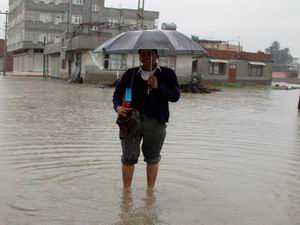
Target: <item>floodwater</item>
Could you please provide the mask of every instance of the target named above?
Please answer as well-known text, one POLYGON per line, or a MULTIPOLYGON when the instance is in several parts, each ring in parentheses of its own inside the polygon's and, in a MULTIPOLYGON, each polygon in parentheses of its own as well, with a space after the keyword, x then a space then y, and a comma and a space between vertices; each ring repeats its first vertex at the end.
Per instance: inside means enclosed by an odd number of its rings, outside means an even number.
POLYGON ((227 88, 220 92, 204 95, 183 94, 179 102, 171 105, 171 118, 167 130, 167 137, 163 150, 156 190, 153 194, 146 191, 145 165, 141 157, 136 169, 131 193, 123 193, 120 169, 120 150, 117 127, 115 123, 116 116, 111 105, 112 89, 104 89, 90 85, 71 85, 61 81, 45 80, 38 78, 18 78, 0 76, 0 225, 178 225, 300 225, 300 113, 297 109, 299 90, 273 90, 269 87, 227 88))

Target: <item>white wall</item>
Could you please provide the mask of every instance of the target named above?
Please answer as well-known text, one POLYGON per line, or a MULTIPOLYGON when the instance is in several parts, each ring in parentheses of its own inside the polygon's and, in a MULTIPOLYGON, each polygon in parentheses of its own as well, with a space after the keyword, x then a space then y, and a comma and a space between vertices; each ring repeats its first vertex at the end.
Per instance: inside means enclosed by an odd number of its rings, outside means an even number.
POLYGON ((180 83, 184 83, 190 81, 191 79, 192 71, 192 67, 193 57, 190 55, 178 55, 176 59, 176 73, 178 80, 180 83))
POLYGON ((139 56, 138 54, 133 54, 135 55, 131 54, 128 54, 127 57, 127 68, 137 67, 141 65, 140 63, 139 56))
MULTIPOLYGON (((104 56, 102 53, 96 54, 92 53, 92 51, 83 51, 82 56, 81 77, 85 80, 91 80, 95 81, 98 79, 104 81, 110 81, 108 80, 114 81, 117 77, 118 71, 108 70, 104 70, 103 61, 104 56)), ((189 55, 185 55, 181 56, 177 56, 176 61, 176 72, 179 82, 182 83, 187 82, 191 80, 192 68, 192 64, 193 58, 189 55)), ((127 54, 127 68, 131 68, 134 66, 136 67, 140 65, 139 57, 137 53, 133 58, 133 54, 127 54)), ((62 69, 60 69, 61 73, 61 78, 64 73, 62 69)), ((120 77, 124 71, 119 71, 120 77)), ((74 68, 72 68, 73 73, 74 68)))

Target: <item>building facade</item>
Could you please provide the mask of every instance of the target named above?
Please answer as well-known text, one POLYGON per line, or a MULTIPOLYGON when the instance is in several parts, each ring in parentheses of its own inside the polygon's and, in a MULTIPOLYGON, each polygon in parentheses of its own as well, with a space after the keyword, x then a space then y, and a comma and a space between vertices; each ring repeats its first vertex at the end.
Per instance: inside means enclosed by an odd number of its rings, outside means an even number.
MULTIPOLYGON (((9 0, 8 50, 14 56, 14 71, 42 73, 44 69, 44 45, 54 43, 60 43, 64 41, 65 33, 73 33, 82 23, 95 23, 96 25, 90 29, 97 33, 109 33, 114 36, 126 30, 134 29, 137 22, 137 10, 114 8, 106 8, 104 4, 104 0, 9 0), (101 24, 101 30, 99 30, 99 24, 101 24), (116 26, 111 26, 113 24, 116 26)), ((143 24, 145 29, 152 29, 156 27, 159 13, 152 11, 143 11, 143 24)))
POLYGON ((208 83, 212 82, 229 83, 259 84, 270 85, 272 81, 272 58, 271 54, 259 53, 242 52, 219 50, 215 49, 206 49, 209 55, 195 61, 193 70, 194 76, 200 77, 202 81, 208 83))
POLYGON ((284 82, 295 83, 299 83, 300 75, 300 67, 299 58, 293 58, 293 62, 289 64, 277 64, 273 63, 273 68, 272 77, 274 82, 284 82))
POLYGON ((214 40, 196 39, 195 41, 204 48, 207 49, 215 49, 220 50, 233 51, 242 52, 243 50, 243 46, 239 45, 241 44, 236 45, 234 44, 230 44, 229 41, 214 40))
MULTIPOLYGON (((102 53, 95 53, 91 55, 90 65, 87 66, 85 81, 90 82, 98 82, 102 83, 113 82, 122 76, 126 69, 137 66, 140 66, 140 62, 138 54, 113 54, 109 55, 109 58, 105 58, 105 55, 102 53)), ((180 55, 160 56, 157 63, 161 66, 165 66, 173 69, 176 73, 179 84, 187 83, 191 80, 192 76, 192 67, 194 58, 192 54, 188 54, 186 55, 180 55)))

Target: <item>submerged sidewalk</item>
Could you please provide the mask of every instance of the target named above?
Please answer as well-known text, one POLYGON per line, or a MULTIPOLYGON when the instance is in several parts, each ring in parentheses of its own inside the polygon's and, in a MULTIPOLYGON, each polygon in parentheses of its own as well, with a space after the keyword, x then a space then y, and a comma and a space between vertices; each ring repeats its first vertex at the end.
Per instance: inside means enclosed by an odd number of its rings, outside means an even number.
MULTIPOLYGON (((6 75, 9 76, 15 76, 30 77, 43 77, 43 73, 41 72, 25 72, 18 71, 14 72, 6 72, 6 75)), ((0 72, 1 75, 3 75, 3 72, 0 72)))

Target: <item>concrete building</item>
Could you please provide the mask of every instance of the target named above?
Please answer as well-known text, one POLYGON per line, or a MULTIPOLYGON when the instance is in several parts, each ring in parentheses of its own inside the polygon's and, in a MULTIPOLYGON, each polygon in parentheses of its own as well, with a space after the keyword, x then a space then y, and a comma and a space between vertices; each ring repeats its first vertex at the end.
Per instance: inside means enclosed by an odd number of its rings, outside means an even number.
MULTIPOLYGON (((93 55, 94 65, 96 64, 97 66, 89 65, 90 72, 87 78, 87 82, 91 81, 98 82, 96 81, 105 82, 113 82, 123 74, 127 68, 129 68, 140 65, 139 57, 137 53, 136 55, 130 54, 113 54, 109 55, 109 58, 104 58, 106 57, 103 53, 98 53, 93 55), (94 68, 93 73, 91 73, 91 68, 94 68)), ((192 77, 192 72, 193 60, 195 60, 192 55, 174 55, 170 56, 160 56, 158 60, 158 65, 168 67, 172 69, 176 72, 177 78, 179 83, 186 83, 190 81, 192 77)))
POLYGON ((259 53, 241 52, 220 50, 214 49, 206 49, 209 55, 198 60, 194 62, 193 72, 195 77, 196 76, 200 77, 202 81, 208 83, 212 82, 229 83, 262 84, 266 85, 270 85, 272 81, 272 58, 271 54, 259 53))
POLYGON ((288 64, 277 64, 273 63, 273 68, 272 77, 274 82, 284 82, 295 83, 299 83, 300 75, 300 67, 299 58, 293 58, 293 59, 292 63, 288 64))
MULTIPOLYGON (((107 24, 98 30, 100 26, 90 27, 90 30, 107 35, 114 36, 125 30, 134 29, 137 22, 137 10, 113 8, 106 8, 104 5, 104 0, 9 0, 9 8, 8 51, 12 53, 14 58, 14 71, 39 73, 42 74, 44 67, 44 58, 43 53, 45 44, 55 44, 64 42, 64 37, 71 37, 66 32, 72 33, 78 29, 80 24, 89 23, 107 24), (113 24, 118 26, 109 26, 113 24)), ((152 29, 156 27, 159 13, 152 11, 143 11, 143 29, 152 29)))
POLYGON ((272 77, 274 81, 285 81, 289 76, 290 70, 290 66, 288 65, 281 65, 275 64, 277 65, 273 65, 272 73, 272 77))
POLYGON ((62 42, 49 44, 45 46, 45 65, 46 71, 43 71, 50 77, 68 80, 75 78, 79 76, 85 81, 89 81, 89 74, 94 70, 96 70, 98 74, 97 67, 93 61, 92 55, 92 50, 99 46, 103 42, 111 38, 113 34, 106 32, 97 33, 91 32, 81 32, 77 34, 72 34, 68 33, 64 36, 62 42))
POLYGON ((200 78, 204 82, 208 83, 212 82, 227 83, 250 83, 271 85, 272 79, 272 55, 261 52, 256 53, 246 52, 243 51, 243 46, 240 45, 240 40, 234 40, 238 42, 238 45, 231 44, 227 41, 215 40, 200 40, 197 36, 191 37, 208 52, 208 56, 194 61, 193 64, 193 76, 200 78))
POLYGON ((193 40, 199 44, 201 46, 206 49, 213 49, 222 50, 233 51, 242 52, 243 50, 243 46, 240 45, 240 42, 239 40, 234 40, 232 41, 237 41, 239 44, 230 44, 230 41, 215 40, 199 39, 199 37, 197 36, 192 35, 192 40, 193 40))
MULTIPOLYGON (((127 69, 134 66, 139 66, 140 64, 138 55, 126 54, 116 54, 106 55, 102 53, 93 53, 92 50, 96 48, 100 43, 111 38, 110 33, 103 33, 96 35, 83 33, 79 35, 71 38, 67 38, 62 47, 61 43, 56 44, 46 45, 45 52, 49 60, 49 76, 64 79, 74 79, 78 76, 77 72, 80 72, 80 75, 84 82, 101 83, 108 83, 113 82, 121 76, 125 71, 127 69)), ((176 56, 162 56, 158 59, 160 65, 169 67, 175 70, 180 83, 191 81, 193 56, 191 55, 178 55, 176 56)))

